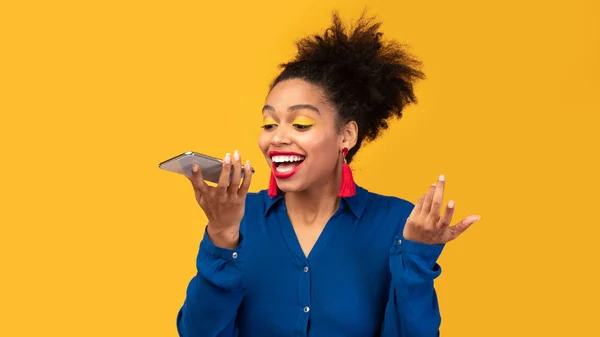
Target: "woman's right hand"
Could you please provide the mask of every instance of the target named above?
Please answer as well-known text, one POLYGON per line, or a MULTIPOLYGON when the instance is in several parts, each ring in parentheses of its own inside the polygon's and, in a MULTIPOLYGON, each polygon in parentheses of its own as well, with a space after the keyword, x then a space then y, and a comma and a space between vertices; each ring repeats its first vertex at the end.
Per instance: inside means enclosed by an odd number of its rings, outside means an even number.
POLYGON ((196 200, 205 213, 208 219, 207 233, 213 243, 218 247, 232 249, 236 247, 239 243, 239 230, 245 209, 245 200, 251 182, 252 174, 249 162, 242 166, 239 153, 236 149, 233 156, 233 162, 231 154, 226 155, 222 163, 222 171, 219 180, 218 185, 214 187, 207 185, 204 180, 199 165, 195 164, 192 167, 192 176, 187 178, 191 181, 194 188, 196 200), (244 171, 244 178, 240 186, 242 168, 244 171), (230 183, 229 178, 232 169, 233 173, 230 183))

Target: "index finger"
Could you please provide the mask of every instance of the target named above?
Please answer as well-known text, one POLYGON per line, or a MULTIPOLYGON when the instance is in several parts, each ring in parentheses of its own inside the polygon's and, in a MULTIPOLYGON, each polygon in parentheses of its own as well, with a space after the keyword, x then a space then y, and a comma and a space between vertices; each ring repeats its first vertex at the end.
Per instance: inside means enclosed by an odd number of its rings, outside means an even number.
POLYGON ((431 210, 431 206, 433 199, 433 195, 437 184, 434 184, 429 187, 427 192, 424 196, 424 199, 420 208, 419 211, 424 214, 427 215, 429 214, 431 210))
POLYGON ((192 176, 187 178, 191 181, 191 182, 195 189, 199 191, 201 194, 205 194, 209 191, 209 187, 204 181, 200 166, 196 164, 192 164, 192 176))

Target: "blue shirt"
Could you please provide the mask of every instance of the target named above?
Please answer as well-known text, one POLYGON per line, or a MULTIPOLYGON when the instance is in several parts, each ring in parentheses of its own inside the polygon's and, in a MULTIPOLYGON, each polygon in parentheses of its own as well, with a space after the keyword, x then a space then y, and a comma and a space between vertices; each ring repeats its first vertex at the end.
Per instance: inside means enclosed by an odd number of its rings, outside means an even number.
POLYGON ((185 301, 177 316, 177 329, 181 337, 285 337, 289 336, 334 337, 437 337, 441 319, 433 280, 441 273, 437 260, 444 246, 413 242, 402 238, 403 228, 414 205, 403 199, 375 194, 357 186, 357 195, 341 200, 339 208, 326 225, 308 257, 304 255, 286 211, 286 205, 283 197, 270 198, 265 191, 247 194, 245 214, 240 226, 240 244, 233 250, 215 247, 205 232, 196 261, 197 272, 188 285, 185 301))

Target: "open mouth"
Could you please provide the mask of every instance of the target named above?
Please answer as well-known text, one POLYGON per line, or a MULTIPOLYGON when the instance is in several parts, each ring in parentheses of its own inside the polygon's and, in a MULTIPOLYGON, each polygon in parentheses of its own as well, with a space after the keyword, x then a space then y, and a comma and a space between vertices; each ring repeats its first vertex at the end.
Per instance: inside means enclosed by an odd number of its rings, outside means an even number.
POLYGON ((277 176, 282 177, 291 176, 302 163, 305 159, 304 155, 296 154, 272 154, 271 159, 273 167, 274 172, 277 176))

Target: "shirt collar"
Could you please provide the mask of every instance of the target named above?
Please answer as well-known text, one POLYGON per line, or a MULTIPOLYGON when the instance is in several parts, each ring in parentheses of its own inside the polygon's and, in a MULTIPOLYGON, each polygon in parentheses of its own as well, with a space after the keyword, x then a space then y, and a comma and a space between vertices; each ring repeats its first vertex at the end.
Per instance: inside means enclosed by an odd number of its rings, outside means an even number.
MULTIPOLYGON (((351 197, 346 197, 342 198, 341 203, 342 203, 341 207, 348 207, 355 216, 356 218, 360 218, 363 213, 366 206, 367 201, 368 191, 361 187, 356 184, 356 194, 351 197)), ((266 216, 273 207, 283 201, 283 197, 281 193, 273 198, 269 197, 267 193, 264 193, 265 203, 265 208, 264 215, 266 216)))
POLYGON ((267 216, 267 215, 273 207, 275 205, 279 203, 283 198, 282 194, 280 193, 275 197, 271 198, 265 190, 263 194, 264 195, 265 205, 264 215, 267 216))

